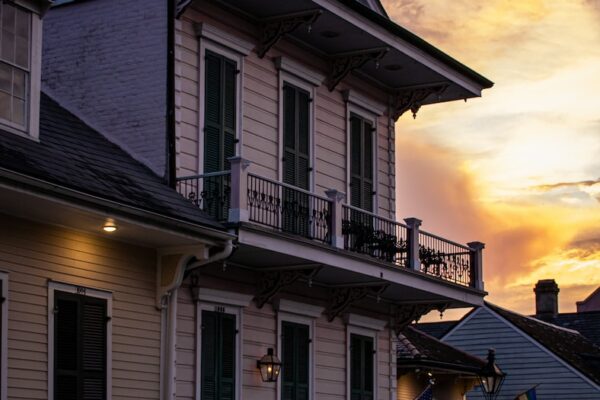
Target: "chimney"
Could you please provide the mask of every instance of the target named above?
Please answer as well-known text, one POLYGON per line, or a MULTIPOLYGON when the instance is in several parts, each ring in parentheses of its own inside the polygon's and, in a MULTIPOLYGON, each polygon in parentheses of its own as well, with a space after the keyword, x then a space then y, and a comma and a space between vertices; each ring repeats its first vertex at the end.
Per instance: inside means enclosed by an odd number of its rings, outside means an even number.
POLYGON ((539 280, 534 289, 536 296, 536 317, 543 320, 550 319, 557 316, 558 312, 558 297, 559 289, 557 284, 554 279, 546 279, 544 280, 539 280))

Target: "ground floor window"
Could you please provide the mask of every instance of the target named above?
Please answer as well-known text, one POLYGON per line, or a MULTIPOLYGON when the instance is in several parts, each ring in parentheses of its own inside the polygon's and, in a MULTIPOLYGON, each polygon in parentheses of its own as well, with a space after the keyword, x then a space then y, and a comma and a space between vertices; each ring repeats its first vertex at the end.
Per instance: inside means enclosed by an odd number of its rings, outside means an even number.
POLYGON ((235 400, 236 352, 236 315, 222 312, 202 310, 201 355, 201 400, 235 400))
POLYGON ((310 370, 309 366, 310 352, 310 328, 308 325, 284 321, 282 323, 282 369, 281 400, 309 400, 309 388, 310 370))
POLYGON ((374 396, 374 356, 375 350, 374 345, 374 341, 372 337, 355 334, 350 334, 350 387, 351 393, 350 400, 373 400, 374 396))
POLYGON ((8 321, 8 274, 6 273, 0 272, 0 400, 7 400, 7 395, 6 391, 7 385, 7 337, 8 329, 7 325, 8 321))

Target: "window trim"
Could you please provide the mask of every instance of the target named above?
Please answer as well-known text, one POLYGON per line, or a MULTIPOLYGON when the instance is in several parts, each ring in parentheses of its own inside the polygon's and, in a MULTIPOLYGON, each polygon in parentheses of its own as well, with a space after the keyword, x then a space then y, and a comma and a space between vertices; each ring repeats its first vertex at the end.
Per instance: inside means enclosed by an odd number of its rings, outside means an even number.
POLYGON ((244 44, 244 40, 230 35, 208 24, 199 24, 196 28, 199 44, 198 63, 199 67, 198 92, 200 101, 198 107, 198 158, 197 173, 201 175, 204 171, 204 138, 205 114, 204 109, 205 83, 206 65, 205 61, 206 51, 212 52, 235 62, 239 71, 236 75, 236 121, 235 138, 237 142, 235 148, 235 156, 242 156, 243 142, 243 116, 242 112, 243 102, 244 68, 244 57, 250 53, 245 51, 245 45, 237 45, 235 41, 244 44))
MULTIPOLYGON (((309 400, 316 399, 315 382, 315 344, 316 318, 311 316, 307 316, 291 313, 280 309, 277 313, 277 354, 281 360, 282 350, 282 344, 283 322, 287 322, 305 325, 309 327, 309 337, 310 341, 309 346, 309 400)), ((277 400, 281 400, 282 396, 282 376, 277 381, 277 400)))
POLYGON ((278 164, 277 178, 279 182, 283 182, 284 131, 283 130, 284 117, 283 112, 284 88, 285 84, 294 86, 309 93, 310 100, 309 105, 309 169, 310 167, 308 191, 314 193, 316 170, 315 165, 316 161, 315 140, 315 114, 317 98, 316 94, 317 88, 323 80, 322 75, 303 66, 285 57, 276 57, 274 61, 278 74, 278 143, 277 166, 278 164))
POLYGON ((48 387, 47 400, 54 400, 54 323, 55 291, 59 291, 93 297, 102 299, 106 301, 106 310, 108 319, 106 327, 106 395, 107 399, 112 399, 112 292, 101 289, 92 288, 88 287, 53 281, 48 281, 48 341, 47 345, 48 349, 48 387))
POLYGON ((4 299, 0 304, 0 315, 1 319, 0 324, 1 328, 0 333, 0 355, 1 353, 0 362, 0 400, 7 400, 7 396, 8 354, 8 315, 9 293, 8 289, 9 277, 9 273, 0 271, 0 280, 1 294, 4 299))
POLYGON ((346 318, 346 386, 347 400, 351 400, 351 354, 350 350, 351 340, 351 335, 354 334, 373 338, 373 345, 375 352, 373 359, 373 399, 378 399, 378 380, 379 352, 378 333, 382 330, 385 325, 385 321, 380 321, 375 319, 354 314, 348 314, 346 318))
POLYGON ((350 167, 351 153, 351 117, 353 114, 371 123, 375 129, 372 136, 373 160, 372 170, 373 172, 373 189, 375 193, 373 196, 373 208, 372 213, 378 215, 379 213, 379 180, 378 159, 379 155, 378 142, 379 131, 378 126, 378 115, 349 100, 346 103, 346 189, 345 204, 351 205, 351 190, 350 186, 351 180, 351 171, 350 167))
POLYGON ((236 319, 236 355, 235 360, 236 364, 235 373, 235 394, 234 398, 238 400, 242 399, 242 365, 243 359, 242 355, 243 345, 243 308, 249 304, 253 297, 252 295, 247 295, 237 292, 232 292, 215 289, 205 288, 199 288, 198 300, 195 306, 196 321, 195 346, 195 363, 196 367, 194 375, 195 377, 195 399, 201 400, 201 368, 202 356, 201 352, 202 340, 201 330, 202 322, 202 311, 217 311, 217 306, 221 312, 235 315, 236 319))
POLYGON ((41 82, 41 63, 42 41, 42 24, 40 15, 32 10, 24 4, 17 3, 16 6, 19 6, 31 14, 30 49, 30 66, 27 79, 26 102, 26 110, 27 114, 25 119, 26 125, 22 126, 0 118, 0 127, 5 131, 37 141, 39 141, 40 100, 41 82))

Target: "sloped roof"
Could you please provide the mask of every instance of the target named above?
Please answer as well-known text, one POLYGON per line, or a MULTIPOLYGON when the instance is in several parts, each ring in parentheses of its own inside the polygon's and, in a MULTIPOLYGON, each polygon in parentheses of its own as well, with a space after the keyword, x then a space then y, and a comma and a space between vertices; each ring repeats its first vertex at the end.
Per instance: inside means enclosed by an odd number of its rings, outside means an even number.
POLYGON ((484 304, 491 310, 499 315, 524 333, 529 336, 564 361, 598 384, 600 384, 600 347, 595 345, 578 332, 541 321, 532 317, 525 316, 502 308, 487 302, 484 304))
POLYGON ((443 321, 441 322, 418 323, 413 325, 418 330, 438 339, 442 339, 459 321, 443 321))
POLYGON ((565 313, 560 313, 555 317, 544 320, 558 326, 559 326, 577 331, 598 346, 600 346, 600 311, 587 311, 589 312, 565 313))
POLYGON ((124 151, 87 125, 48 96, 42 93, 40 104, 40 130, 38 142, 0 130, 0 168, 80 192, 179 220, 223 230, 223 226, 186 200, 147 168, 124 151))
POLYGON ((411 326, 408 326, 399 336, 399 340, 397 350, 397 363, 398 367, 407 366, 415 366, 419 365, 475 374, 487 363, 483 360, 451 346, 411 326))

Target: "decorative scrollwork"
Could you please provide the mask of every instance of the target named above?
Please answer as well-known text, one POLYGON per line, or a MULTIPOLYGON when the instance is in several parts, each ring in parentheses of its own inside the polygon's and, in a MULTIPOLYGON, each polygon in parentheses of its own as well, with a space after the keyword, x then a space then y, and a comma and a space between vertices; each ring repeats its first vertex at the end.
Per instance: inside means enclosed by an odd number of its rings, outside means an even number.
POLYGON ((228 217, 228 211, 230 207, 231 186, 229 173, 224 175, 201 176, 197 176, 178 181, 178 191, 196 206, 209 214, 219 220, 226 220, 228 217))
POLYGON ((448 281, 468 286, 470 284, 471 272, 470 252, 466 251, 461 251, 449 253, 420 245, 419 248, 419 256, 421 263, 421 271, 429 275, 435 276, 448 281))
POLYGON ((392 313, 391 326, 397 336, 409 325, 414 322, 417 322, 424 315, 435 309, 442 311, 446 309, 449 305, 445 304, 409 304, 407 305, 397 305, 393 308, 392 313))
POLYGON ((271 17, 263 20, 261 26, 261 37, 257 52, 259 58, 263 58, 270 48, 276 44, 282 37, 294 31, 300 26, 304 24, 312 25, 322 13, 322 10, 309 10, 300 12, 271 17))
POLYGON ((310 281, 319 271, 320 267, 308 268, 293 270, 288 270, 270 271, 263 274, 259 283, 259 291, 254 300, 258 308, 260 309, 278 293, 281 289, 294 283, 301 278, 305 278, 310 281))
POLYGON ((359 286, 340 287, 332 289, 333 291, 329 306, 326 311, 326 314, 329 322, 333 321, 333 319, 345 311, 353 304, 370 294, 378 296, 390 285, 388 284, 383 284, 381 285, 359 286))
POLYGON ((392 100, 393 118, 395 121, 407 111, 410 110, 415 118, 424 101, 431 95, 441 96, 444 91, 448 88, 449 84, 439 84, 437 85, 410 89, 400 90, 392 100))
POLYGON ((328 75, 327 84, 329 91, 333 91, 338 84, 351 72, 362 67, 369 61, 373 61, 377 64, 389 50, 386 46, 382 48, 377 48, 367 49, 337 54, 332 57, 330 74, 328 75))

